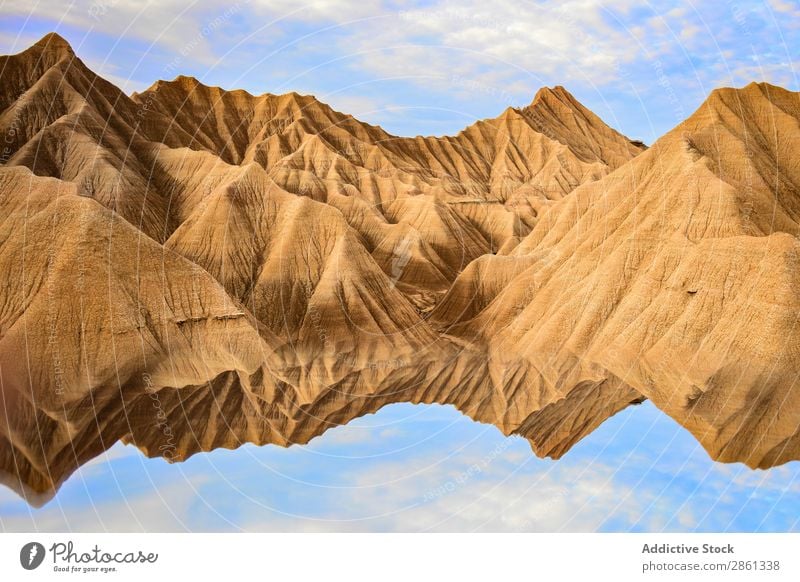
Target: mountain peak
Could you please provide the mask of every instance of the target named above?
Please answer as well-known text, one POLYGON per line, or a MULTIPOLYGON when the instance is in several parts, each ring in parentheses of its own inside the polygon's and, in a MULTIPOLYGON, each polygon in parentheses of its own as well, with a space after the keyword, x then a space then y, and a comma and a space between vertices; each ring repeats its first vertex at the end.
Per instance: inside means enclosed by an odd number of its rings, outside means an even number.
POLYGON ((539 89, 529 107, 534 106, 541 102, 549 103, 558 102, 562 104, 580 105, 573 95, 561 85, 557 85, 553 87, 543 87, 539 89))
POLYGON ((199 88, 211 88, 210 86, 206 86, 193 76, 179 75, 171 80, 158 79, 143 92, 156 91, 166 88, 176 88, 188 91, 193 91, 199 88))
POLYGON ((538 90, 532 102, 522 110, 530 112, 535 111, 549 118, 563 121, 568 118, 577 115, 583 118, 590 118, 596 116, 589 110, 566 89, 560 85, 552 87, 544 87, 538 90))
POLYGON ((776 106, 781 110, 795 110, 798 105, 798 94, 767 82, 752 82, 742 87, 722 87, 712 90, 700 106, 684 122, 667 134, 682 133, 688 129, 696 130, 702 127, 715 127, 722 118, 733 124, 753 127, 764 121, 759 116, 762 111, 767 119, 771 119, 776 106))
POLYGON ((551 140, 567 145, 584 163, 599 160, 613 167, 618 167, 645 148, 643 143, 629 140, 607 124, 599 117, 581 103, 566 89, 561 85, 540 88, 531 103, 525 107, 514 111, 525 119, 528 125, 551 140))
POLYGON ((203 83, 193 76, 187 75, 177 75, 169 84, 176 85, 188 89, 193 90, 199 87, 208 88, 212 88, 212 87, 203 83))
POLYGON ((763 81, 761 82, 751 82, 742 87, 721 87, 713 89, 709 94, 705 103, 712 103, 721 98, 735 97, 740 99, 755 98, 771 100, 774 96, 792 93, 781 87, 763 81))
POLYGON ((54 32, 50 32, 44 36, 30 48, 37 48, 44 51, 56 53, 64 55, 74 56, 74 52, 68 41, 58 34, 54 32))

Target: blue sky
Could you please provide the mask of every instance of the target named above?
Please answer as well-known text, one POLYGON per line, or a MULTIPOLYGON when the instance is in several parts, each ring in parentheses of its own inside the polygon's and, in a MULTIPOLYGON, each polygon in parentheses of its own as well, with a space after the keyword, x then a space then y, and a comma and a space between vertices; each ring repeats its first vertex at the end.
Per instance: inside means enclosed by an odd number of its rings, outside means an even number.
POLYGON ((454 133, 476 119, 498 115, 505 107, 527 105, 539 87, 563 84, 596 113, 629 136, 651 142, 691 113, 713 88, 764 80, 797 90, 797 57, 800 46, 800 6, 792 0, 736 0, 709 2, 616 0, 494 1, 317 0, 306 3, 287 0, 206 1, 202 2, 110 0, 82 2, 9 0, 1 5, 0 46, 4 53, 20 51, 47 31, 56 30, 67 38, 91 67, 128 91, 141 90, 160 78, 172 78, 180 73, 196 76, 207 83, 259 93, 295 91, 314 94, 339 109, 402 135, 454 133))
POLYGON ((9 490, 0 488, 0 531, 610 531, 800 531, 796 500, 800 491, 800 462, 762 471, 712 462, 691 435, 647 402, 617 414, 559 461, 535 458, 525 440, 505 437, 494 427, 473 422, 450 407, 397 404, 328 432, 308 445, 288 448, 245 446, 235 451, 221 450, 193 457, 184 463, 170 465, 161 459, 147 460, 133 448, 119 444, 71 477, 56 497, 41 509, 32 509, 9 490))

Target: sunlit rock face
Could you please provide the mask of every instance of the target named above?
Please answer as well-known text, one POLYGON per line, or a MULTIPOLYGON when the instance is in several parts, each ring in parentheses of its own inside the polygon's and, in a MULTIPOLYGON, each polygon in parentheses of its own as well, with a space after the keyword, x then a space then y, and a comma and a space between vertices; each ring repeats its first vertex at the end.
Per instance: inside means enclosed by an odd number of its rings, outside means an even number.
POLYGON ((609 128, 561 87, 541 90, 530 105, 472 125, 454 137, 400 138, 334 110, 310 96, 228 92, 183 76, 129 97, 85 67, 64 40, 52 33, 21 54, 0 58, 0 130, 6 138, 0 172, 0 428, 0 471, 3 481, 35 504, 51 495, 74 470, 121 439, 149 455, 180 461, 197 452, 246 443, 292 445, 394 402, 453 404, 468 416, 529 440, 536 454, 558 458, 611 415, 646 398, 691 431, 715 459, 764 468, 800 458, 798 243, 800 103, 798 94, 765 84, 715 91, 695 114, 647 149, 609 128))

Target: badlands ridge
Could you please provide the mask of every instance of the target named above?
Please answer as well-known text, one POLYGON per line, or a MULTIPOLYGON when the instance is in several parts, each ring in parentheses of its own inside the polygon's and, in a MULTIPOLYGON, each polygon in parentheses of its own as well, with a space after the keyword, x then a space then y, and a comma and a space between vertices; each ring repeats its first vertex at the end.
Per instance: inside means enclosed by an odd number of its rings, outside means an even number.
POLYGON ((326 430, 395 402, 452 404, 466 415, 527 439, 537 455, 558 458, 610 416, 646 399, 688 429, 715 459, 765 468, 800 459, 800 156, 800 95, 765 83, 714 91, 694 114, 647 149, 614 131, 561 87, 540 90, 530 105, 469 126, 454 137, 396 137, 302 94, 259 95, 207 86, 181 76, 130 96, 88 70, 63 39, 52 33, 22 53, 0 58, 0 131, 4 137, 0 179, 0 476, 33 504, 50 496, 73 471, 121 439, 150 455, 180 461, 197 452, 252 443, 303 444, 326 430))

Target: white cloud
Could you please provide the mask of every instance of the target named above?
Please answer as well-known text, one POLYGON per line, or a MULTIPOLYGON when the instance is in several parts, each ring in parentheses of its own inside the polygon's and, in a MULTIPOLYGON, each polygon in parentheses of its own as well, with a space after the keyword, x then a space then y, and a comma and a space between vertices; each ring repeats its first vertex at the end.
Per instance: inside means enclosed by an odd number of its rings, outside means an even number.
POLYGON ((786 17, 795 18, 800 17, 800 7, 794 2, 787 0, 767 0, 772 9, 786 17))
MULTIPOLYGON (((189 531, 192 517, 191 506, 196 500, 192 492, 203 485, 208 479, 204 476, 191 479, 183 479, 159 488, 157 492, 149 491, 120 499, 114 496, 111 501, 94 502, 77 510, 66 501, 62 503, 58 495, 42 509, 33 510, 28 514, 2 517, 2 530, 9 532, 34 531, 49 532, 156 532, 189 531)), ((72 479, 81 479, 81 475, 75 475, 72 479)))
POLYGON ((603 14, 606 8, 622 10, 633 4, 627 0, 617 0, 600 4, 584 0, 570 0, 558 3, 522 3, 510 0, 489 3, 469 0, 460 3, 438 2, 419 9, 407 9, 387 14, 377 30, 357 30, 342 40, 341 51, 362 55, 359 64, 379 75, 415 74, 421 77, 447 78, 453 74, 472 75, 488 82, 501 83, 514 76, 531 74, 537 77, 547 77, 557 73, 565 77, 600 83, 616 78, 619 65, 632 59, 630 36, 625 31, 610 25, 603 14), (486 69, 495 69, 488 76, 486 69))
POLYGON ((272 516, 268 519, 253 519, 239 525, 250 531, 381 531, 415 532, 424 531, 595 531, 609 518, 612 507, 618 514, 629 513, 630 520, 648 499, 646 495, 631 496, 632 502, 616 509, 618 498, 634 493, 613 478, 613 470, 597 462, 582 468, 553 465, 547 470, 532 472, 525 467, 532 457, 522 455, 512 446, 508 450, 501 447, 517 442, 512 440, 498 448, 496 456, 490 451, 480 454, 462 452, 451 457, 425 455, 400 462, 380 462, 353 472, 349 486, 328 494, 328 512, 300 517, 272 516))
POLYGON ((119 445, 72 477, 70 490, 40 510, 27 510, 20 502, 4 501, 0 489, 0 529, 11 531, 41 530, 106 531, 244 530, 249 531, 590 531, 601 529, 669 531, 755 529, 763 519, 763 529, 797 528, 791 502, 800 491, 797 466, 788 465, 757 472, 744 466, 714 463, 688 433, 647 403, 609 421, 618 425, 584 451, 576 450, 560 461, 536 460, 523 439, 501 437, 495 427, 473 424, 449 407, 419 407, 412 416, 400 405, 355 423, 376 441, 386 438, 383 448, 366 445, 363 438, 349 439, 350 426, 332 430, 320 437, 320 444, 346 445, 351 457, 320 454, 304 446, 286 450, 248 446, 236 451, 217 451, 183 464, 166 466, 161 460, 136 460, 137 450, 119 445), (628 454, 610 452, 605 449, 612 440, 630 447, 628 454), (447 428, 463 422, 456 438, 444 434, 447 428), (140 477, 136 481, 122 479, 133 471, 140 477), (117 470, 119 481, 109 480, 117 470))
MULTIPOLYGON (((528 2, 500 0, 490 3, 473 0, 434 0, 423 7, 400 0, 314 0, 298 3, 291 0, 250 0, 201 2, 112 0, 84 0, 67 4, 53 0, 30 2, 11 0, 2 6, 6 13, 39 18, 122 39, 122 44, 136 38, 164 52, 165 65, 177 56, 177 71, 204 66, 215 68, 236 67, 251 75, 261 68, 284 70, 290 79, 306 70, 310 79, 299 81, 312 85, 318 64, 331 60, 324 68, 339 71, 344 84, 350 81, 348 70, 377 80, 404 77, 406 83, 465 99, 464 90, 453 78, 466 79, 503 94, 502 102, 519 104, 543 85, 560 83, 572 87, 630 87, 644 93, 657 93, 653 71, 656 64, 665 70, 676 87, 691 86, 704 95, 724 76, 708 66, 709 59, 723 59, 735 78, 750 74, 778 82, 792 81, 781 68, 781 58, 766 56, 770 52, 792 54, 765 22, 790 28, 800 11, 796 3, 785 0, 698 4, 685 0, 668 0, 651 9, 634 0, 575 0, 528 2), (765 55, 759 71, 753 71, 750 59, 755 48, 765 55)), ((130 91, 143 85, 129 82, 125 72, 111 71, 109 77, 130 91)), ((353 97, 341 96, 339 109, 364 109, 353 97)), ((391 99, 370 97, 385 107, 391 99)))

